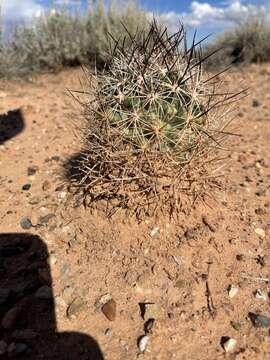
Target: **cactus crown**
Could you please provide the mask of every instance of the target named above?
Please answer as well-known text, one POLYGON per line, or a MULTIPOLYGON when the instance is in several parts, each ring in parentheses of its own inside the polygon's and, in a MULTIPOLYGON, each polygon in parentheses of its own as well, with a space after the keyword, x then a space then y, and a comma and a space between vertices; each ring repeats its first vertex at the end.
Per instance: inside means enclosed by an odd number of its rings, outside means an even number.
POLYGON ((134 206, 134 209, 145 208, 146 204, 158 204, 162 206, 169 203, 171 207, 178 203, 180 194, 184 188, 196 194, 202 190, 211 177, 208 173, 210 168, 204 165, 210 162, 210 153, 220 147, 221 141, 225 135, 224 106, 236 96, 229 93, 219 93, 220 82, 217 77, 207 78, 202 66, 205 59, 201 54, 199 43, 195 44, 195 35, 191 47, 187 46, 186 32, 182 26, 177 33, 171 35, 166 28, 160 28, 154 20, 147 33, 138 31, 133 37, 125 27, 126 36, 118 40, 111 38, 111 60, 101 73, 89 74, 91 81, 90 87, 91 99, 85 104, 86 124, 84 134, 85 153, 79 167, 83 174, 81 182, 92 201, 102 198, 119 200, 122 206, 134 206))

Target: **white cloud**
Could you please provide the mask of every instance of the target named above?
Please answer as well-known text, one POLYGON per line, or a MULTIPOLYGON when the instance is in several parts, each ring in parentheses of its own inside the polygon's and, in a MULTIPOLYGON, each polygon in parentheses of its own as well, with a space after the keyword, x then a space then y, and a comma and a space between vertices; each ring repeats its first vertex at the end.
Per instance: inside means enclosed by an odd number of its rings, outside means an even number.
POLYGON ((244 20, 249 16, 255 15, 259 12, 265 13, 269 13, 270 7, 269 5, 260 5, 244 4, 237 0, 233 0, 228 2, 221 7, 213 6, 206 2, 202 3, 197 1, 192 1, 191 6, 189 12, 181 13, 170 12, 166 13, 160 14, 161 19, 170 25, 173 29, 177 28, 180 21, 188 26, 197 28, 204 27, 215 29, 215 28, 220 27, 224 28, 236 21, 244 20))
POLYGON ((0 6, 1 10, 1 16, 3 17, 4 21, 16 21, 20 19, 30 20, 33 16, 39 15, 43 11, 43 7, 40 5, 35 2, 37 1, 31 0, 1 0, 0 6))

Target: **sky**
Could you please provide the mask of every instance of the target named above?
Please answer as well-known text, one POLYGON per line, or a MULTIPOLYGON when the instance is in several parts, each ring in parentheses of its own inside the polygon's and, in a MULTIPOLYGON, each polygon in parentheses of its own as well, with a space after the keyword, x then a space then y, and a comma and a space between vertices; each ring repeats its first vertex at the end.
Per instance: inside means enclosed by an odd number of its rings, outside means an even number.
MULTIPOLYGON (((171 28, 176 30, 180 20, 189 28, 198 30, 198 34, 202 37, 211 34, 215 35, 232 25, 235 20, 242 19, 260 10, 267 14, 270 14, 270 0, 207 0, 209 1, 197 0, 192 1, 184 0, 139 0, 141 6, 150 13, 160 16, 171 28)), ((23 19, 25 22, 29 22, 32 17, 40 15, 43 11, 47 11, 53 6, 52 3, 65 4, 71 5, 81 0, 0 0, 1 13, 4 24, 15 23, 23 19)), ((85 5, 88 0, 83 0, 85 5)))

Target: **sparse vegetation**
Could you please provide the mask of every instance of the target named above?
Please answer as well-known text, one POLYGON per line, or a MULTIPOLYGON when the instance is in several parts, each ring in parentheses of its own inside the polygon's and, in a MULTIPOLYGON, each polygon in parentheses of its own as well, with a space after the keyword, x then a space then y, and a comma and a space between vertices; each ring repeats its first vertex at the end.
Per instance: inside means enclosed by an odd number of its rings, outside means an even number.
POLYGON ((122 22, 133 35, 137 27, 141 29, 147 27, 147 17, 146 13, 139 9, 133 1, 127 3, 120 7, 119 3, 112 1, 107 11, 105 8, 103 0, 98 0, 94 7, 89 1, 89 9, 85 16, 78 11, 73 14, 65 10, 55 11, 32 20, 33 27, 20 26, 14 30, 12 35, 9 40, 2 44, 0 55, 0 76, 19 76, 28 75, 33 72, 50 71, 56 71, 69 66, 76 66, 81 64, 96 63, 98 66, 104 63, 108 51, 106 38, 109 31, 113 36, 118 36, 122 22))
POLYGON ((269 40, 270 36, 270 25, 262 14, 258 14, 255 16, 249 17, 242 22, 240 21, 233 29, 226 31, 211 44, 206 47, 206 52, 211 52, 215 49, 221 49, 215 55, 209 58, 208 65, 212 68, 221 68, 225 66, 231 65, 266 62, 270 61, 270 44, 269 40))
POLYGON ((183 196, 188 193, 193 195, 193 199, 204 197, 211 186, 216 186, 216 175, 211 165, 217 155, 216 151, 222 147, 223 140, 228 134, 225 129, 228 124, 226 114, 227 106, 235 95, 220 90, 221 81, 216 78, 207 78, 203 68, 204 61, 194 41, 189 49, 186 44, 186 34, 183 26, 175 35, 170 35, 166 28, 160 28, 154 21, 147 34, 131 35, 126 29, 126 38, 113 41, 111 59, 103 72, 93 74, 89 72, 89 87, 82 95, 88 99, 84 102, 85 125, 83 133, 84 150, 78 162, 75 182, 91 204, 101 200, 108 201, 111 209, 122 207, 138 213, 142 211, 147 213, 160 209, 168 209, 172 212, 183 204, 183 196), (127 38, 131 45, 125 46, 127 38))

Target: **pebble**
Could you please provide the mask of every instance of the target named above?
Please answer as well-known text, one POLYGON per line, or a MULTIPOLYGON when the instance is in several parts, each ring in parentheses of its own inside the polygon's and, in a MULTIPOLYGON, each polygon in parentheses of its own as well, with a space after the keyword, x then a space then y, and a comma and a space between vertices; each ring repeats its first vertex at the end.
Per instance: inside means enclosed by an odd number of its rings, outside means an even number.
POLYGON ((74 287, 70 286, 66 286, 63 290, 62 294, 64 298, 69 299, 70 299, 72 295, 73 295, 75 290, 74 287))
POLYGON ((143 309, 142 310, 143 319, 147 321, 147 320, 152 319, 156 319, 160 318, 161 314, 162 314, 163 310, 162 306, 160 304, 150 303, 146 303, 142 305, 143 309))
POLYGON ((66 313, 68 318, 72 318, 75 317, 85 308, 86 304, 81 298, 75 298, 72 303, 68 306, 67 311, 66 313))
POLYGON ((43 299, 51 299, 53 296, 53 292, 51 288, 49 286, 45 285, 41 287, 36 291, 35 296, 36 298, 43 299))
POLYGON ((230 298, 231 298, 235 297, 239 290, 240 289, 236 286, 232 284, 230 286, 229 284, 228 290, 228 294, 230 298))
POLYGON ((239 322, 231 321, 231 323, 230 323, 233 328, 237 331, 240 331, 241 329, 241 324, 239 322))
POLYGON ((39 196, 35 196, 30 198, 29 197, 28 203, 31 205, 36 205, 40 203, 41 202, 41 198, 39 196))
POLYGON ((95 306, 97 310, 100 310, 104 304, 108 302, 108 301, 112 299, 112 295, 108 293, 103 295, 95 302, 95 306))
POLYGON ((107 336, 111 336, 112 334, 112 329, 110 328, 108 328, 106 329, 104 334, 107 336))
POLYGON ((145 352, 146 349, 150 338, 148 335, 144 335, 140 337, 138 341, 138 347, 141 353, 145 352))
POLYGON ((20 226, 21 224, 22 229, 29 229, 33 226, 31 220, 28 218, 27 217, 23 218, 20 222, 20 226))
POLYGON ((8 346, 6 342, 2 340, 0 342, 0 356, 4 355, 7 351, 8 346))
POLYGON ((109 321, 114 321, 116 317, 116 303, 114 299, 111 299, 103 305, 101 309, 101 310, 106 317, 109 321))
POLYGON ((152 329, 154 325, 155 320, 150 318, 150 319, 147 320, 144 325, 144 331, 147 333, 151 332, 152 329))
POLYGON ((249 318, 250 318, 252 322, 255 327, 270 327, 270 318, 264 315, 257 314, 249 312, 249 318))
POLYGON ((57 259, 54 255, 50 255, 50 256, 48 260, 49 265, 52 266, 56 264, 57 263, 57 259))
POLYGON ((159 231, 159 227, 155 227, 150 231, 149 235, 152 237, 155 237, 157 235, 159 231))
POLYGON ((235 347, 237 343, 237 340, 233 339, 234 338, 230 338, 225 341, 221 343, 223 344, 222 345, 225 351, 225 352, 229 352, 233 350, 234 350, 235 347))
POLYGON ((55 217, 55 214, 54 213, 50 213, 44 216, 39 217, 38 223, 41 224, 47 224, 51 219, 55 217))
POLYGON ((49 190, 51 187, 51 183, 47 180, 45 180, 42 185, 42 190, 45 191, 49 190))
POLYGON ((264 229, 260 228, 256 228, 255 231, 255 233, 263 238, 265 237, 265 233, 264 229))
POLYGON ((252 107, 257 107, 261 106, 261 102, 256 99, 253 99, 252 103, 252 107))
POLYGON ((266 301, 269 299, 268 294, 265 292, 259 289, 256 289, 254 293, 255 298, 260 299, 266 301))
POLYGON ((38 170, 39 169, 38 166, 31 166, 27 168, 27 175, 30 176, 34 175, 38 170))
POLYGON ((22 190, 26 191, 30 190, 31 186, 31 184, 30 183, 26 183, 28 184, 24 184, 22 187, 22 190))

